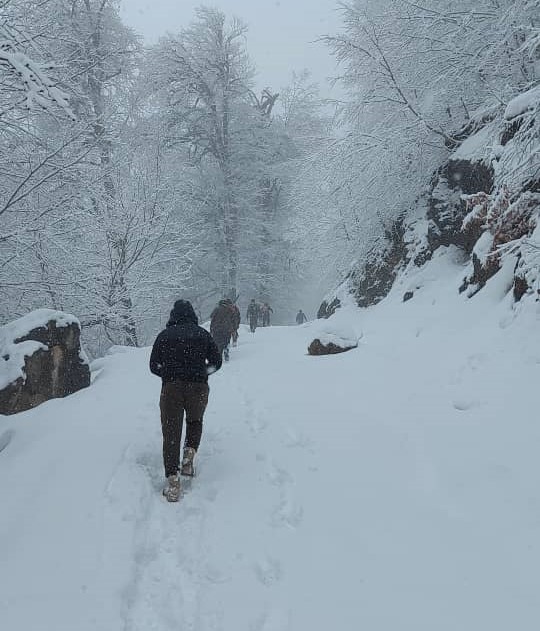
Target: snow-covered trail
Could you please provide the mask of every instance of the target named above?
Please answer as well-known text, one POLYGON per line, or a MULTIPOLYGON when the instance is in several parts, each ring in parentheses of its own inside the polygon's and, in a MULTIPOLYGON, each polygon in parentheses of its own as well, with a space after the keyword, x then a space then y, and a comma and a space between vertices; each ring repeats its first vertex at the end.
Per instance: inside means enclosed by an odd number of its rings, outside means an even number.
POLYGON ((308 630, 430 631, 536 629, 540 621, 538 589, 540 582, 540 493, 538 489, 540 430, 531 406, 540 371, 540 352, 526 350, 524 339, 496 326, 462 332, 468 314, 456 312, 442 337, 435 312, 403 311, 399 326, 392 326, 392 305, 366 313, 362 324, 366 334, 359 349, 340 356, 313 359, 304 354, 313 327, 273 328, 243 335, 229 365, 213 377, 203 441, 198 457, 199 474, 178 505, 168 505, 160 496, 163 481, 158 407, 159 382, 147 372, 148 349, 119 352, 105 359, 92 387, 63 401, 52 401, 29 413, 0 420, 0 433, 14 432, 0 456, 0 626, 7 631, 295 631, 308 630))

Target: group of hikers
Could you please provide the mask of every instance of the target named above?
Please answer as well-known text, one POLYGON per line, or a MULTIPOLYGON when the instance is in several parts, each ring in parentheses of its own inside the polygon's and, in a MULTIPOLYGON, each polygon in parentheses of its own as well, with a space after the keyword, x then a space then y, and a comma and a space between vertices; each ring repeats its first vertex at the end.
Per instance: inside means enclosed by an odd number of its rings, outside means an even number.
MULTIPOLYGON (((203 426, 203 417, 209 398, 208 376, 222 368, 223 360, 228 361, 230 342, 236 347, 241 319, 240 310, 233 300, 226 298, 220 301, 212 313, 209 332, 198 324, 198 318, 190 302, 186 300, 176 300, 166 327, 156 338, 150 355, 150 371, 162 379, 160 407, 163 442, 163 458, 167 484, 162 494, 170 502, 178 501, 181 491, 180 475, 192 477, 195 473, 194 459, 200 444, 203 426), (186 418, 186 434, 181 462, 180 455, 184 414, 186 418)), ((270 326, 270 314, 274 312, 268 303, 259 304, 252 298, 246 313, 251 332, 255 332, 259 322, 264 326, 270 326)), ((303 324, 308 319, 300 309, 295 319, 298 324, 303 324)))
POLYGON ((264 327, 270 326, 271 313, 274 313, 272 308, 266 301, 261 305, 253 298, 249 304, 247 310, 246 317, 249 323, 250 330, 253 334, 259 324, 264 327))

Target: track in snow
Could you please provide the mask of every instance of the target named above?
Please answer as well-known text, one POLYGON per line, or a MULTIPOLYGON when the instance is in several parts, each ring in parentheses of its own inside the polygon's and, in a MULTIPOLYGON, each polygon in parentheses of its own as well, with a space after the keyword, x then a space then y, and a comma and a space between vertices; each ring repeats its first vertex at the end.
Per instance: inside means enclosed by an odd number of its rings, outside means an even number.
POLYGON ((358 350, 339 357, 314 359, 304 355, 311 329, 274 328, 244 335, 230 362, 211 381, 211 396, 198 463, 198 476, 178 506, 167 504, 161 496, 163 480, 158 404, 159 382, 147 371, 148 349, 118 353, 101 362, 102 371, 90 389, 3 422, 0 435, 11 437, 0 457, 0 541, 0 605, 3 627, 11 631, 97 631, 287 631, 367 628, 371 631, 447 631, 488 628, 492 631, 529 628, 537 607, 536 588, 540 555, 536 542, 540 508, 535 489, 539 435, 536 423, 522 423, 520 432, 508 432, 512 392, 534 390, 539 362, 518 376, 507 367, 491 337, 478 334, 464 352, 459 345, 462 328, 444 349, 444 365, 434 371, 430 362, 441 340, 413 320, 408 334, 387 327, 381 335, 375 317, 370 334, 358 350))

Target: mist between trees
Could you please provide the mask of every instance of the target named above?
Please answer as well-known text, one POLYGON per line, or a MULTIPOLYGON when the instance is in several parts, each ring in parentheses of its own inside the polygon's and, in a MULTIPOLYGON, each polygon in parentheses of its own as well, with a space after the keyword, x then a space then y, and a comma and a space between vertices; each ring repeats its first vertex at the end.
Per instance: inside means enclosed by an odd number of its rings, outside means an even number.
POLYGON ((165 319, 172 302, 180 296, 191 300, 203 319, 223 295, 238 296, 241 305, 252 297, 271 303, 282 322, 334 284, 355 260, 374 247, 392 221, 410 209, 428 184, 433 171, 458 144, 460 133, 485 103, 503 104, 538 81, 540 41, 539 5, 538 1, 453 1, 358 0, 341 6, 343 22, 340 33, 326 35, 329 52, 337 57, 345 99, 337 104, 324 103, 307 70, 292 68, 289 86, 270 86, 261 93, 254 90, 254 68, 248 54, 249 32, 240 19, 201 6, 193 22, 149 48, 119 18, 119 3, 113 0, 0 0, 0 317, 5 321, 40 306, 70 311, 80 317, 93 354, 112 344, 145 345, 165 319))

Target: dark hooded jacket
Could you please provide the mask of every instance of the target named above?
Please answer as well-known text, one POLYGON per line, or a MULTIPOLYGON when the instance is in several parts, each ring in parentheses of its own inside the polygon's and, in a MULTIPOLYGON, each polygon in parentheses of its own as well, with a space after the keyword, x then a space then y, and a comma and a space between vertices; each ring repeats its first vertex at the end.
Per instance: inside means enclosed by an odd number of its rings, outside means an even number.
POLYGON ((218 305, 211 315, 210 331, 219 348, 224 348, 229 344, 232 333, 238 328, 236 325, 236 313, 232 301, 228 299, 220 300, 218 305))
POLYGON ((166 327, 157 337, 153 346, 150 359, 150 371, 161 378, 165 382, 180 380, 191 382, 207 383, 209 374, 218 370, 222 364, 221 355, 211 335, 204 329, 198 325, 198 320, 192 306, 188 301, 178 300, 175 304, 166 327))

